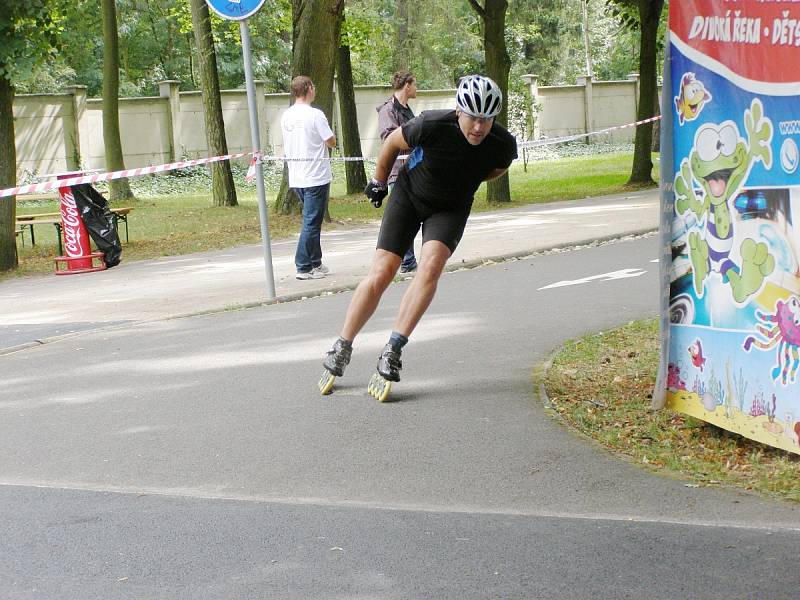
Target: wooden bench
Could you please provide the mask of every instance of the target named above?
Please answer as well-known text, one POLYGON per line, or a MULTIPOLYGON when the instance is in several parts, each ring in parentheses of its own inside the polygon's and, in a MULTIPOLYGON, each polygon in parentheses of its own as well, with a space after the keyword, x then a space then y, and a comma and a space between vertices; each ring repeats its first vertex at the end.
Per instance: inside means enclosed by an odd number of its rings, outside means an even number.
POLYGON ((118 222, 121 221, 125 223, 126 233, 126 242, 129 242, 128 225, 128 215, 134 209, 131 207, 121 207, 117 208, 110 208, 115 220, 115 227, 118 231, 118 222))
MULTIPOLYGON (((39 225, 54 225, 56 230, 56 235, 59 247, 59 255, 63 255, 63 248, 61 232, 62 228, 61 215, 57 212, 53 213, 38 213, 23 215, 17 215, 16 224, 22 236, 23 246, 25 238, 25 230, 29 230, 32 246, 35 246, 35 239, 34 226, 39 225)), ((126 232, 126 242, 129 242, 128 221, 128 217, 133 208, 131 207, 110 208, 114 221, 114 225, 117 230, 119 221, 125 222, 126 232)))
POLYGON ((31 245, 35 247, 35 234, 34 225, 55 225, 60 254, 62 249, 61 236, 61 222, 60 213, 37 213, 39 214, 17 215, 16 222, 16 226, 20 229, 24 246, 25 233, 26 228, 29 233, 31 241, 31 245))

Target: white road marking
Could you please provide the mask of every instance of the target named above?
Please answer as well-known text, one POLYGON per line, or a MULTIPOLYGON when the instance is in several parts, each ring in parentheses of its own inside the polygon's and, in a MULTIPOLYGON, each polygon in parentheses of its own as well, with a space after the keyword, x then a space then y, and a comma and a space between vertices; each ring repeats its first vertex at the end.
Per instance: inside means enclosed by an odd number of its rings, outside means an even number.
POLYGON ((636 277, 643 275, 648 271, 640 269, 623 269, 617 271, 596 275, 574 280, 564 280, 539 288, 538 291, 554 288, 583 284, 595 281, 608 281, 636 277))

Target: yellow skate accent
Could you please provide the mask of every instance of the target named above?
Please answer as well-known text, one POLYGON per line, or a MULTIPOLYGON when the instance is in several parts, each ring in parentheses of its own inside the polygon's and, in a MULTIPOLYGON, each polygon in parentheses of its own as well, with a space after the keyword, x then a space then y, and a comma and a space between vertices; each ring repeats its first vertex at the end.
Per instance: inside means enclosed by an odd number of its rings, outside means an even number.
POLYGON ((368 393, 373 397, 380 402, 385 402, 388 398, 391 390, 392 382, 385 379, 379 374, 375 372, 372 376, 368 385, 368 393))
POLYGON ((336 377, 330 373, 327 369, 323 369, 323 373, 318 383, 318 385, 321 395, 329 395, 333 390, 334 384, 336 377))

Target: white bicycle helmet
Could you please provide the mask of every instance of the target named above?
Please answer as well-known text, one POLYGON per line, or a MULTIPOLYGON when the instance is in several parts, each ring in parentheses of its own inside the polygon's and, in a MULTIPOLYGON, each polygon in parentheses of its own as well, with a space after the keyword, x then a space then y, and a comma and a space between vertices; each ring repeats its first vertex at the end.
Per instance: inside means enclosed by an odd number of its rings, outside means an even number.
POLYGON ((499 87, 492 79, 479 75, 471 75, 462 78, 458 84, 456 101, 459 109, 470 116, 480 118, 490 118, 499 114, 502 108, 502 93, 499 87))

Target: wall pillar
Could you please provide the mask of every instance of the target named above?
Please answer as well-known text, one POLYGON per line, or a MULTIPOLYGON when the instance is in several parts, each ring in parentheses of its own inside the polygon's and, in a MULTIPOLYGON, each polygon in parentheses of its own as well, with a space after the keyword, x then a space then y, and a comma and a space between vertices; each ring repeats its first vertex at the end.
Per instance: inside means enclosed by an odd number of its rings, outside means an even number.
POLYGON ((83 160, 82 157, 88 155, 88 150, 82 147, 82 137, 80 133, 82 124, 84 120, 86 111, 87 86, 81 85, 67 86, 68 93, 72 94, 73 116, 73 128, 74 134, 73 138, 70 142, 70 148, 67 154, 67 170, 77 171, 81 169, 83 160))
POLYGON ((343 133, 340 126, 342 121, 341 115, 340 96, 338 93, 338 73, 334 73, 333 86, 333 103, 331 113, 331 119, 330 126, 335 135, 340 148, 342 147, 343 133))
POLYGON ((540 138, 541 129, 539 119, 539 110, 540 106, 538 94, 538 75, 527 74, 522 76, 523 81, 527 85, 530 97, 530 115, 529 130, 531 133, 531 139, 535 140, 540 138))
MULTIPOLYGON (((587 133, 594 131, 593 91, 593 75, 589 75, 587 76, 582 76, 577 78, 577 85, 584 85, 584 109, 585 131, 587 133)), ((590 139, 587 135, 586 139, 586 143, 590 143, 590 139)))
POLYGON ((169 146, 168 153, 168 162, 174 162, 178 160, 178 153, 180 149, 180 143, 182 139, 180 128, 180 104, 179 91, 180 81, 176 80, 165 80, 158 82, 159 90, 159 96, 168 100, 167 120, 168 130, 168 142, 169 146))
POLYGON ((262 148, 259 149, 263 152, 272 152, 271 148, 267 148, 268 145, 271 146, 270 140, 269 123, 267 117, 266 88, 267 82, 264 80, 254 80, 257 110, 258 116, 258 121, 260 129, 260 136, 262 148))
POLYGON ((627 74, 627 79, 633 82, 634 86, 634 101, 635 113, 633 121, 636 121, 638 117, 638 109, 640 86, 640 77, 639 73, 634 73, 627 74))

